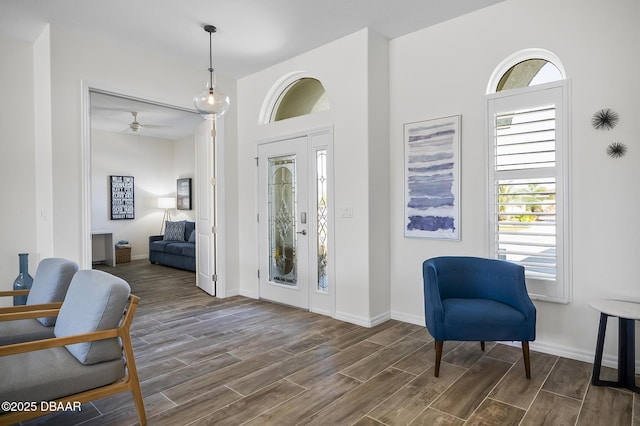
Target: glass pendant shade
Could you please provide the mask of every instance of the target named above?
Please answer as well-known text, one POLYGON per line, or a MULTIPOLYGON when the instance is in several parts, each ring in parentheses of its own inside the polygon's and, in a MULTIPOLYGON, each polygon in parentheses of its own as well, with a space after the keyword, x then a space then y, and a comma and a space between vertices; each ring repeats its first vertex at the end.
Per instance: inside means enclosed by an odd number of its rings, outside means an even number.
POLYGON ((194 97, 194 104, 196 109, 200 115, 209 120, 213 120, 216 116, 221 117, 227 110, 230 104, 229 97, 225 94, 219 91, 215 85, 208 82, 205 89, 194 97))

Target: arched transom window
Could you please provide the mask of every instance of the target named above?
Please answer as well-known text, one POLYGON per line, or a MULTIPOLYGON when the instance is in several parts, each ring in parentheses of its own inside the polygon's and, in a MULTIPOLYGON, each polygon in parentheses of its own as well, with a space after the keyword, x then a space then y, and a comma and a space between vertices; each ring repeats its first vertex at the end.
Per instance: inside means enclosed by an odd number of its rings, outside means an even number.
POLYGON ((289 85, 282 91, 275 104, 272 112, 270 122, 280 121, 290 118, 309 114, 329 109, 329 101, 325 90, 321 82, 314 78, 307 77, 298 79, 289 85))

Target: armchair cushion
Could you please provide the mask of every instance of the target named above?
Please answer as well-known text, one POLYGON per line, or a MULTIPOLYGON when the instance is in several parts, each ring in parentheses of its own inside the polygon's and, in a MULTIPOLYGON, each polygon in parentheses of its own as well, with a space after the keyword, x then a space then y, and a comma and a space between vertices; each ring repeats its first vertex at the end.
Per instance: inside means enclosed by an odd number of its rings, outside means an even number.
POLYGON ((31 341, 51 338, 55 337, 53 327, 45 327, 36 319, 23 319, 25 320, 4 321, 0 323, 0 346, 31 341))
POLYGON ((0 357, 0 371, 2 371, 2 386, 0 386, 0 401, 51 401, 63 395, 69 395, 115 382, 125 375, 125 364, 123 358, 91 365, 81 365, 64 346, 49 349, 8 356, 0 357))
MULTIPOLYGON (((34 279, 33 285, 28 295, 26 304, 29 305, 50 303, 57 302, 63 302, 71 281, 74 275, 78 270, 78 265, 72 261, 60 258, 45 258, 39 262, 34 279)), ((49 327, 55 325, 56 317, 37 318, 37 320, 44 326, 49 327)))
MULTIPOLYGON (((90 332, 116 328, 121 320, 130 292, 130 287, 124 280, 99 270, 83 270, 76 273, 70 285, 69 292, 62 305, 54 331, 56 337, 61 337, 90 332), (89 299, 94 303, 85 303, 89 299)), ((66 346, 70 353, 81 363, 87 365, 121 358, 122 350, 117 339, 111 339, 74 344, 66 346)))

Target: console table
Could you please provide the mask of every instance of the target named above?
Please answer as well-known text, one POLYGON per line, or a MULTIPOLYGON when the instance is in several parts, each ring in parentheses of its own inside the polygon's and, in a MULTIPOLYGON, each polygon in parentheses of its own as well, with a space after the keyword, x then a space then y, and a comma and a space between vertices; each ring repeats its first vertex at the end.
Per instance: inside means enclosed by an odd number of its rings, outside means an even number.
POLYGON ((640 303, 631 302, 616 300, 596 300, 589 303, 591 307, 601 312, 597 341, 595 357, 593 369, 592 384, 598 386, 624 387, 630 389, 636 393, 640 393, 640 387, 636 386, 635 381, 635 321, 640 319, 640 303), (606 381, 600 379, 600 374, 607 321, 609 316, 618 317, 619 321, 618 328, 618 381, 606 381))

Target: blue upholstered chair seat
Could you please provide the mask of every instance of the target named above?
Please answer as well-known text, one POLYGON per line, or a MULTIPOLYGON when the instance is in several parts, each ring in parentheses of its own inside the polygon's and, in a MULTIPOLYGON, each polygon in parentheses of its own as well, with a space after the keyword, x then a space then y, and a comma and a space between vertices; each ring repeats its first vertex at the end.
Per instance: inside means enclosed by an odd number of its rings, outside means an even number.
POLYGON ((445 333, 449 340, 468 341, 502 341, 515 340, 519 341, 522 335, 527 333, 528 325, 525 317, 521 312, 506 304, 492 300, 482 299, 459 299, 455 298, 443 300, 445 333), (485 312, 492 312, 491 316, 486 315, 485 312))

